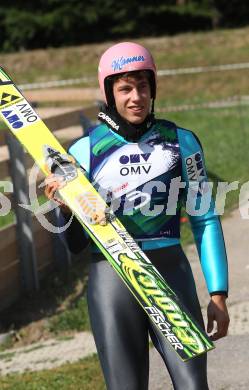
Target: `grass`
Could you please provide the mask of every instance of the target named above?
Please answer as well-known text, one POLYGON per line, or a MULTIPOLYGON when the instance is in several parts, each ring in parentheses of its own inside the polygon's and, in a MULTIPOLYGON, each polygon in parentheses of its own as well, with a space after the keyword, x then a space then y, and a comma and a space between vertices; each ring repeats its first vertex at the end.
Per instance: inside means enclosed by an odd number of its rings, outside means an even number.
POLYGON ((7 352, 0 355, 0 360, 8 361, 12 359, 15 355, 15 352, 7 352))
POLYGON ((54 316, 50 320, 48 325, 49 331, 55 334, 66 331, 83 331, 90 330, 90 324, 88 314, 87 304, 86 300, 86 296, 84 295, 75 302, 66 310, 61 313, 54 316))
POLYGON ((13 374, 0 377, 0 388, 4 390, 8 389, 23 390, 58 390, 56 389, 65 390, 104 390, 105 388, 103 376, 100 368, 98 359, 96 355, 94 355, 76 363, 70 364, 66 364, 58 368, 35 372, 28 372, 21 374, 13 374))
POLYGON ((14 210, 10 210, 10 211, 7 215, 3 216, 0 217, 0 229, 6 226, 15 222, 15 215, 13 211, 14 210))
POLYGON ((0 353, 5 350, 12 348, 13 344, 12 334, 9 334, 6 338, 0 345, 0 353))
POLYGON ((248 125, 249 115, 249 106, 242 106, 226 109, 211 109, 199 110, 177 113, 171 113, 167 115, 168 119, 174 121, 180 126, 191 129, 195 132, 201 141, 204 149, 206 159, 207 169, 223 179, 229 181, 237 180, 242 181, 249 177, 248 172, 248 167, 249 157, 247 152, 249 145, 249 129, 248 125))
MULTIPOLYGON (((228 182, 226 183, 238 182, 238 189, 228 193, 225 198, 225 205, 224 214, 220 217, 227 216, 235 208, 239 207, 239 199, 240 189, 243 184, 249 180, 248 165, 249 167, 249 156, 248 152, 249 144, 249 129, 248 125, 249 117, 249 106, 243 106, 226 109, 204 109, 185 112, 171 113, 167 115, 167 119, 174 121, 180 126, 193 130, 197 135, 201 142, 204 149, 206 165, 209 175, 209 180, 214 182, 214 188, 213 195, 219 206, 220 198, 216 197, 217 181, 228 182)), ((193 242, 193 236, 188 223, 181 224, 181 234, 183 247, 193 242)))
MULTIPOLYGON (((168 119, 174 121, 179 125, 193 130, 197 135, 203 145, 207 169, 211 177, 214 176, 222 181, 230 183, 237 180, 239 187, 249 179, 248 169, 249 159, 248 151, 249 145, 249 129, 248 125, 249 115, 249 106, 243 107, 237 107, 226 109, 212 109, 200 110, 178 113, 172 113, 168 115, 168 119)), ((226 200, 225 212, 229 212, 230 208, 238 207, 239 203, 239 190, 232 191, 227 195, 226 200)))

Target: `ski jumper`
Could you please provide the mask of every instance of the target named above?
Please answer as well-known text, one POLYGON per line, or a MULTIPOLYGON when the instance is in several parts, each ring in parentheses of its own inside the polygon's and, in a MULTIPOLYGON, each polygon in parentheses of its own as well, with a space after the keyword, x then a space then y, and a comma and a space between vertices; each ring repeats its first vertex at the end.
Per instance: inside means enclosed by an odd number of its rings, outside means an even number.
MULTIPOLYGON (((228 278, 227 261, 221 225, 216 213, 208 182, 202 148, 198 139, 191 131, 177 127, 174 123, 163 120, 155 120, 150 129, 136 142, 129 142, 115 132, 106 124, 101 124, 89 130, 89 136, 79 139, 69 148, 69 152, 86 171, 89 178, 142 249, 148 254, 149 258, 199 323, 204 326, 191 268, 180 244, 180 222, 181 208, 186 207, 198 251, 203 272, 209 293, 228 294, 228 278)), ((97 349, 108 390, 146 390, 148 386, 148 367, 149 363, 148 342, 148 331, 155 346, 161 355, 168 369, 175 389, 208 389, 206 374, 206 355, 201 356, 184 363, 175 354, 147 317, 134 298, 101 253, 97 253, 95 249, 90 269, 88 289, 88 301, 90 318, 97 349)), ((78 222, 74 220, 70 227, 65 233, 71 250, 78 251, 84 247, 86 239, 78 222)))

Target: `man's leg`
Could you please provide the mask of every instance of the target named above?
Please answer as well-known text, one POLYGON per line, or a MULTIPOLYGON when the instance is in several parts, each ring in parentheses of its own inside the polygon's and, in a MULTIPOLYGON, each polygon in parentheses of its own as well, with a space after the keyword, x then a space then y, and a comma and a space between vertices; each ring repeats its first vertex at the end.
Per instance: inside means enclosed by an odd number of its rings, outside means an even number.
POLYGON ((108 390, 147 390, 148 386, 149 359, 148 342, 148 321, 146 315, 126 286, 110 265, 106 260, 91 263, 88 288, 88 301, 90 318, 94 337, 100 361, 108 390))
MULTIPOLYGON (((195 284, 189 263, 185 255, 180 246, 174 246, 149 252, 148 256, 171 287, 177 294, 180 299, 190 311, 194 318, 198 321, 200 325, 204 327, 199 301, 196 292, 195 284)), ((207 363, 206 354, 200 356, 184 362, 178 357, 169 344, 157 329, 152 324, 150 328, 150 333, 153 343, 162 357, 167 367, 173 383, 175 390, 208 390, 207 377, 207 363)))

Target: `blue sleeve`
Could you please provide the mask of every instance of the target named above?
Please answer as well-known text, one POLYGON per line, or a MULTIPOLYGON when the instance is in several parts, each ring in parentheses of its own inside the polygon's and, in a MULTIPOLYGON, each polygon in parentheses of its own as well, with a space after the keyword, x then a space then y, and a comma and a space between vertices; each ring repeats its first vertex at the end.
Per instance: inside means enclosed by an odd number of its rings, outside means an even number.
POLYGON ((228 269, 226 252, 222 229, 220 220, 215 210, 215 206, 212 197, 212 189, 208 183, 203 152, 199 141, 195 135, 190 131, 182 129, 178 129, 178 134, 182 160, 182 178, 186 185, 185 189, 186 191, 185 205, 187 213, 189 217, 199 256, 203 272, 206 282, 208 290, 210 294, 217 292, 228 293, 228 269))
POLYGON ((68 151, 75 159, 84 169, 89 176, 90 166, 90 140, 89 136, 85 136, 87 137, 80 138, 69 147, 68 151))

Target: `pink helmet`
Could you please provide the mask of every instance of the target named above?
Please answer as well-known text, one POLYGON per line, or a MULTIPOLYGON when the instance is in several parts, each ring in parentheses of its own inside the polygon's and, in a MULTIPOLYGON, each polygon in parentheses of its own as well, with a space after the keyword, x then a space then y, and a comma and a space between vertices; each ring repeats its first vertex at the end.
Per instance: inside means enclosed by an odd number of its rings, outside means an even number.
POLYGON ((100 60, 98 70, 99 85, 105 99, 106 103, 108 103, 108 98, 107 77, 118 74, 135 71, 145 70, 149 70, 152 76, 150 82, 151 80, 151 95, 154 100, 156 93, 156 67, 152 56, 148 50, 142 46, 138 44, 130 42, 122 42, 124 43, 119 43, 111 47, 105 51, 100 60))

